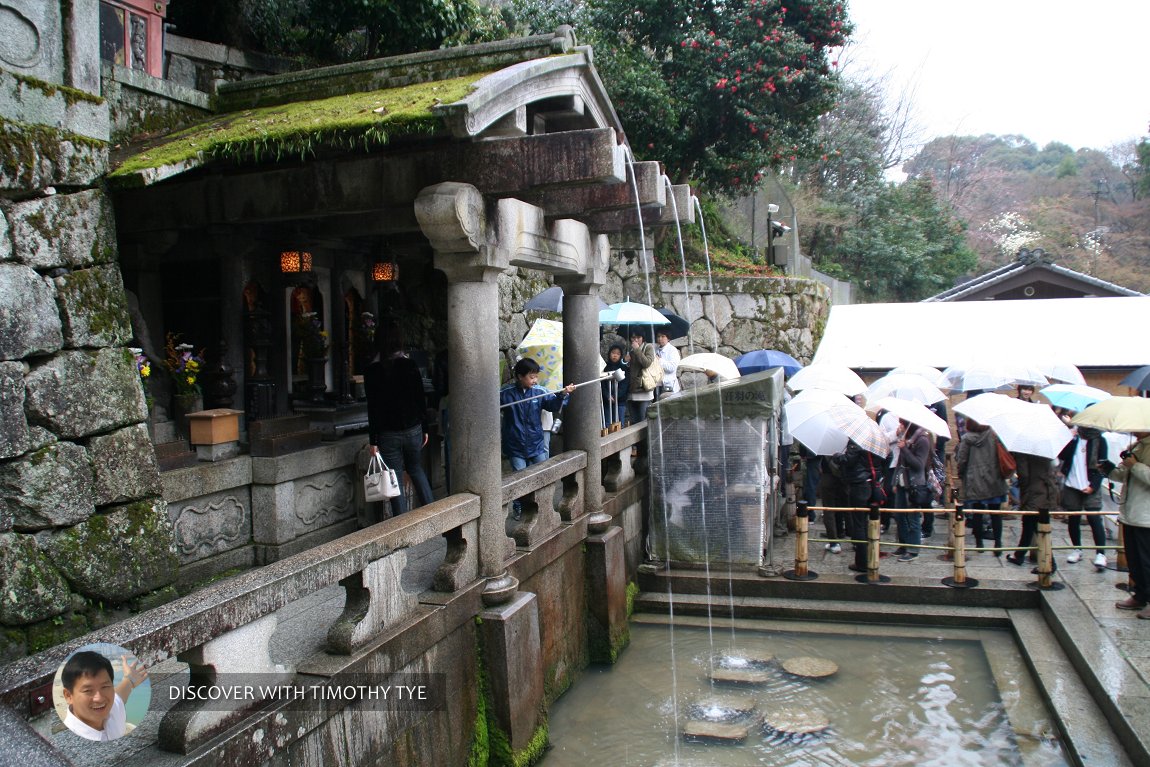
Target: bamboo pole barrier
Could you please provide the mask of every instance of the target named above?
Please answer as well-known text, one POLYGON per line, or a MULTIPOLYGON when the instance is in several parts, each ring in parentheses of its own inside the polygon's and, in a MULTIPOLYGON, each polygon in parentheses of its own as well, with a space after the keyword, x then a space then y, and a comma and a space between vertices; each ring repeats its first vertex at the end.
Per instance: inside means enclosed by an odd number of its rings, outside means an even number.
POLYGON ((1053 570, 1054 566, 1051 539, 1052 528, 1049 510, 1039 510, 1036 536, 1038 558, 1037 573, 1037 588, 1044 590, 1058 590, 1064 588, 1064 583, 1053 581, 1053 570))
POLYGON ((804 500, 798 500, 796 514, 795 566, 793 570, 783 571, 782 576, 790 580, 812 580, 817 578, 818 574, 809 570, 809 543, 808 539, 809 527, 809 509, 808 502, 804 500))
POLYGON ((856 581, 871 584, 886 583, 890 581, 890 577, 879 574, 881 526, 881 516, 880 507, 876 504, 872 504, 868 510, 868 517, 866 549, 867 571, 856 576, 856 581))
POLYGON ((954 547, 953 551, 954 571, 953 575, 942 579, 943 584, 953 588, 975 588, 979 583, 977 579, 967 577, 966 570, 965 541, 965 509, 962 503, 956 500, 951 518, 951 538, 954 547))

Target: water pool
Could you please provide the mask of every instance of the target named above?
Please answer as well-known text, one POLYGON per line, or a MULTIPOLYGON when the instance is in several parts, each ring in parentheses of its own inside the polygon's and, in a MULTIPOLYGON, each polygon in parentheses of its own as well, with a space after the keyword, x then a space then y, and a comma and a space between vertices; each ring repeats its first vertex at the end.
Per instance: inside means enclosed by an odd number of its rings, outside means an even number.
POLYGON ((541 763, 547 767, 606 765, 645 767, 656 765, 713 766, 834 765, 944 765, 954 767, 985 765, 1069 765, 1052 720, 1009 632, 989 629, 935 629, 781 621, 733 620, 712 628, 693 618, 677 618, 673 628, 661 619, 644 616, 632 624, 632 643, 614 667, 592 669, 552 707, 550 724, 551 749, 541 763), (756 712, 736 721, 752 723, 748 737, 740 743, 690 740, 681 734, 700 702, 715 696, 751 698, 756 712), (750 685, 720 685, 710 682, 712 656, 766 655, 776 658, 763 666, 763 682, 750 685), (784 710, 823 714, 830 726, 818 734, 787 735, 757 722, 774 719, 784 710), (821 680, 798 677, 784 671, 779 662, 798 656, 825 658, 838 663, 838 672, 821 680))

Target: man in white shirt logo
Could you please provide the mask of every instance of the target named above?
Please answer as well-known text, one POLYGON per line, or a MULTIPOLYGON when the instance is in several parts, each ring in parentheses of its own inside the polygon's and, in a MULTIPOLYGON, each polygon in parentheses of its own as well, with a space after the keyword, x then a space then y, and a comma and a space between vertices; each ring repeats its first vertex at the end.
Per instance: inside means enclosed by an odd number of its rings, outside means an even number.
POLYGON ((138 662, 130 665, 122 655, 123 678, 119 685, 113 686, 114 672, 111 662, 97 651, 80 651, 71 656, 65 664, 61 676, 64 698, 68 705, 68 714, 63 723, 75 734, 93 741, 110 741, 123 736, 126 731, 126 711, 125 704, 133 689, 147 677, 147 671, 139 667, 138 662))

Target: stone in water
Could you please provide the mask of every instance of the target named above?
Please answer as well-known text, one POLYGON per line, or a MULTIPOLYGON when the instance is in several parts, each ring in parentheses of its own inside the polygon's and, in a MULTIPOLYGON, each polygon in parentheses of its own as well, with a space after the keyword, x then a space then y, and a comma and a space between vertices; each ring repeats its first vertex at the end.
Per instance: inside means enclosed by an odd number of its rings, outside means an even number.
POLYGON ((823 712, 816 709, 810 710, 795 708, 782 708, 771 712, 766 715, 764 722, 767 727, 783 734, 798 735, 821 732, 829 727, 829 720, 823 712))
POLYGON ((826 659, 807 656, 801 656, 785 660, 782 665, 785 671, 794 675, 811 678, 826 677, 837 673, 838 667, 836 663, 826 659))

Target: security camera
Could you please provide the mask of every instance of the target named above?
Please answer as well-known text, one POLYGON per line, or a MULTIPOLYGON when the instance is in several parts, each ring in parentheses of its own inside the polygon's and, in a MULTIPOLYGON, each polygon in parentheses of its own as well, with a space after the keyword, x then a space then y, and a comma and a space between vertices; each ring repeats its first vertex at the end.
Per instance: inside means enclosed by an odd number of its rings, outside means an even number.
POLYGON ((771 221, 772 236, 780 237, 791 231, 791 227, 778 221, 771 221))

